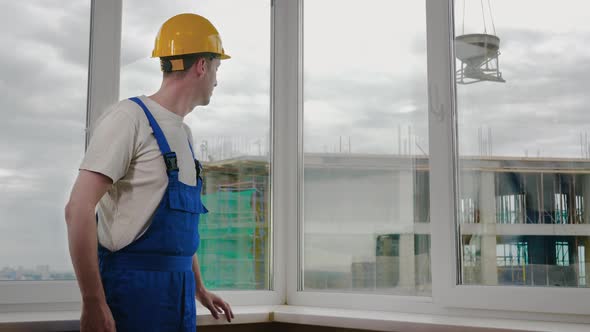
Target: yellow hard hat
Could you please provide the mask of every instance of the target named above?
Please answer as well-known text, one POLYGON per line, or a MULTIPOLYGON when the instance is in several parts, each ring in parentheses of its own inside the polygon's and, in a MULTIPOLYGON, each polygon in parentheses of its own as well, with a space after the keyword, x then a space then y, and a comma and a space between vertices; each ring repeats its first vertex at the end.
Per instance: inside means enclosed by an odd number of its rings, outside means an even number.
POLYGON ((188 13, 184 13, 175 16, 167 20, 161 27, 156 37, 154 49, 152 53, 152 57, 166 57, 198 53, 211 53, 219 55, 220 59, 228 59, 231 57, 225 53, 220 36, 217 30, 210 21, 200 15, 188 13))

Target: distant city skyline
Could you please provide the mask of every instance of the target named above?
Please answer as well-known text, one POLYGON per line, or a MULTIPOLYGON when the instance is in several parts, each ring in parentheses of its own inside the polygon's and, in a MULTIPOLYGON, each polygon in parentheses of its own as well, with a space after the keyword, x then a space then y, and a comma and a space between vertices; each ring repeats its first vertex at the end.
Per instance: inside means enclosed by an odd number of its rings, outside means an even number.
POLYGON ((0 282, 5 281, 27 281, 50 280, 75 280, 74 272, 72 268, 61 270, 55 270, 49 265, 38 265, 34 267, 16 266, 8 266, 0 267, 0 282))

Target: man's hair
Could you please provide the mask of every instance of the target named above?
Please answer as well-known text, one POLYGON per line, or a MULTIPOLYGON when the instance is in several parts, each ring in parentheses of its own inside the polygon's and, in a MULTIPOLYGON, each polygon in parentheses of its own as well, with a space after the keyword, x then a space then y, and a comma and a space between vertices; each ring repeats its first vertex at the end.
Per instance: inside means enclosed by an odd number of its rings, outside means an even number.
POLYGON ((161 68, 163 72, 164 77, 168 77, 172 75, 183 77, 192 66, 201 59, 203 58, 209 61, 219 57, 219 55, 214 53, 194 53, 192 54, 180 55, 176 56, 164 57, 160 58, 161 68), (183 66, 183 70, 172 71, 173 66, 172 63, 174 60, 178 60, 182 61, 183 66))

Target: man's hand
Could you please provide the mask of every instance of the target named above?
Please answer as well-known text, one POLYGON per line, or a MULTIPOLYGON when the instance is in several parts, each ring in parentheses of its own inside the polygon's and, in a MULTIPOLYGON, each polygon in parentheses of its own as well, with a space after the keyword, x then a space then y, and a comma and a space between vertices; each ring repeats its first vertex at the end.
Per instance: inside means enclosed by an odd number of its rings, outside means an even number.
POLYGON ((229 304, 221 299, 220 297, 208 291, 203 288, 198 290, 196 296, 197 300, 204 306, 209 309, 212 315, 215 319, 219 319, 219 314, 225 314, 227 321, 230 322, 234 317, 234 315, 229 304))
POLYGON ((84 301, 83 304, 81 319, 80 321, 81 325, 81 332, 116 332, 115 322, 109 307, 104 301, 84 301))

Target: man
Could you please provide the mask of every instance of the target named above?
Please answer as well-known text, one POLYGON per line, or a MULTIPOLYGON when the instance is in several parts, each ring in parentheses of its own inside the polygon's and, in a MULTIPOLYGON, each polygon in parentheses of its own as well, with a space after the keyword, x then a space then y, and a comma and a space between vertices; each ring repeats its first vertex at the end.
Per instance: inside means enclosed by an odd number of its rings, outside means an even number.
POLYGON ((157 36, 152 57, 160 57, 163 80, 159 91, 149 97, 143 96, 121 101, 103 115, 95 128, 66 209, 70 253, 83 299, 81 331, 196 331, 195 297, 217 318, 224 313, 228 322, 234 317, 230 305, 204 288, 196 253, 199 242, 198 227, 199 215, 208 212, 201 202, 202 181, 200 164, 194 157, 191 131, 182 119, 197 106, 208 104, 217 82, 216 73, 222 59, 228 59, 216 28, 206 19, 196 14, 181 14, 171 18, 163 24, 157 36))

